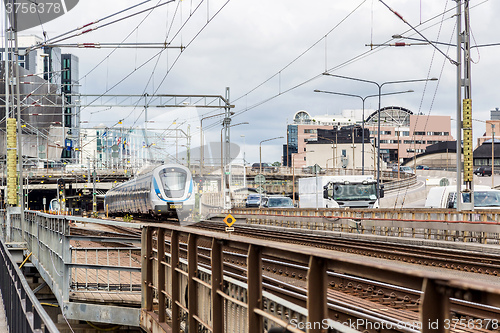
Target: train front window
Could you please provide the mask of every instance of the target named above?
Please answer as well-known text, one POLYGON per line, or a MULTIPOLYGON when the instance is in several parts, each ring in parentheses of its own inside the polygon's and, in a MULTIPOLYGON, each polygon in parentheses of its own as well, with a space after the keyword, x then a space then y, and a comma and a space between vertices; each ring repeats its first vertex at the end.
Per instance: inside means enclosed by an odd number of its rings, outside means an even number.
POLYGON ((175 168, 168 168, 161 171, 160 176, 161 180, 166 196, 170 198, 176 198, 181 197, 184 195, 186 184, 187 174, 184 170, 175 168))

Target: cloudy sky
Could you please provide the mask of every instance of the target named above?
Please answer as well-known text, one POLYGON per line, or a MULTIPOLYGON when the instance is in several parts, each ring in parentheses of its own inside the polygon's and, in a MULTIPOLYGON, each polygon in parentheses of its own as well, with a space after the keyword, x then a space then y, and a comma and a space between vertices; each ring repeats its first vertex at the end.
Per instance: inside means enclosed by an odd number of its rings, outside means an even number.
MULTIPOLYGON (((418 113, 456 117, 456 67, 431 45, 415 45, 407 47, 370 47, 365 44, 395 43, 391 35, 399 34, 410 37, 421 38, 378 0, 333 1, 329 0, 300 1, 292 0, 185 0, 172 2, 156 9, 64 41, 68 43, 89 42, 112 43, 162 43, 166 41, 172 46, 186 46, 182 53, 177 49, 87 49, 65 48, 62 52, 75 53, 80 60, 81 92, 85 94, 189 94, 224 95, 226 87, 230 87, 230 100, 236 106, 233 123, 250 122, 232 129, 232 141, 243 145, 244 134, 246 156, 250 163, 258 161, 258 147, 261 140, 286 135, 286 124, 298 110, 306 110, 313 115, 338 114, 344 109, 360 109, 362 104, 358 99, 314 93, 314 89, 326 90, 361 95, 377 94, 377 86, 320 75, 325 72, 380 82, 438 77, 438 82, 386 85, 383 92, 413 89, 414 93, 382 98, 382 106, 397 105, 418 113)), ((456 44, 455 0, 383 0, 429 40, 456 44)), ((473 48, 472 83, 473 119, 489 120, 489 111, 500 105, 497 83, 499 76, 500 46, 473 48)), ((76 7, 60 18, 22 33, 42 35, 43 30, 51 38, 139 3, 131 0, 82 0, 76 7)), ((496 28, 500 11, 500 1, 470 0, 472 46, 500 42, 496 28)), ((143 108, 110 110, 89 107, 82 110, 82 119, 92 126, 102 123, 110 127, 122 118, 125 125, 144 125, 143 108)), ((198 109, 198 115, 183 115, 182 110, 149 109, 148 118, 169 115, 166 127, 191 125, 194 146, 199 140, 199 118, 221 112, 215 109, 198 109)), ((280 161, 283 139, 265 143, 263 147, 263 162, 280 161)), ((208 141, 219 141, 221 118, 216 117, 203 121, 208 141)), ((138 8, 93 25, 98 27, 124 16, 166 1, 151 0, 138 8)), ((456 47, 439 46, 441 51, 456 61, 456 47)), ((474 136, 482 135, 486 124, 476 121, 474 125, 474 136)), ((368 100, 366 107, 373 110, 377 107, 377 98, 368 100)))

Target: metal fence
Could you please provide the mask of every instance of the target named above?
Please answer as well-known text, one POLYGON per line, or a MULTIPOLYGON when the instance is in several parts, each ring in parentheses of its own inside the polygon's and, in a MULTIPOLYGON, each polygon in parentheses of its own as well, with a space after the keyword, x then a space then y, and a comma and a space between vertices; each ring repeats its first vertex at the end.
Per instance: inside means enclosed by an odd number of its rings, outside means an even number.
MULTIPOLYGON (((142 240, 142 274, 143 288, 141 320, 141 327, 150 332, 172 331, 177 332, 226 332, 258 333, 268 332, 271 327, 286 327, 288 331, 298 333, 304 331, 294 323, 318 323, 326 321, 333 326, 337 325, 333 331, 352 332, 350 328, 335 322, 338 315, 338 308, 332 306, 327 298, 327 272, 336 271, 416 290, 422 290, 419 315, 419 323, 446 322, 451 320, 450 297, 496 307, 500 306, 500 289, 495 286, 465 280, 457 277, 447 278, 442 275, 416 268, 410 271, 390 265, 381 264, 373 265, 370 261, 344 256, 332 251, 309 247, 186 228, 178 226, 162 226, 152 225, 143 229, 142 240), (263 282, 263 257, 280 258, 309 268, 305 282, 307 294, 295 296, 288 293, 288 301, 281 297, 286 292, 279 289, 270 290, 263 282), (226 246, 246 252, 246 276, 229 277, 225 267, 223 250, 226 246), (210 243, 210 264, 203 263, 199 242, 210 243), (180 244, 180 239, 187 240, 187 255, 182 259, 180 244)), ((421 332, 446 332, 443 324, 437 329, 424 324, 421 332)), ((312 333, 323 332, 324 327, 315 326, 305 330, 312 333)), ((362 332, 364 327, 358 327, 362 332)))
MULTIPOLYGON (((127 250, 120 248, 92 248, 78 247, 77 242, 103 242, 110 241, 108 237, 89 236, 76 236, 70 235, 70 222, 78 221, 88 223, 112 224, 114 222, 68 216, 53 215, 32 211, 25 211, 23 220, 19 213, 8 214, 7 218, 10 232, 6 237, 12 241, 25 243, 28 250, 32 255, 30 259, 54 294, 64 314, 68 319, 85 320, 89 321, 132 326, 138 326, 139 320, 139 308, 81 302, 71 299, 70 295, 84 291, 91 293, 112 293, 125 292, 132 294, 140 295, 140 266, 139 249, 131 246, 127 250)), ((113 238, 112 242, 140 243, 140 238, 113 238)))
POLYGON ((42 306, 34 294, 19 268, 17 266, 3 241, 0 243, 0 287, 5 309, 9 332, 59 332, 54 323, 42 306))
POLYGON ((235 217, 244 218, 250 224, 260 224, 291 228, 334 231, 351 233, 439 240, 461 242, 473 242, 485 244, 500 244, 500 211, 496 210, 468 212, 458 212, 453 210, 437 209, 401 209, 397 210, 383 209, 364 209, 360 210, 350 209, 280 209, 261 209, 257 208, 239 209, 233 208, 230 213, 235 217))

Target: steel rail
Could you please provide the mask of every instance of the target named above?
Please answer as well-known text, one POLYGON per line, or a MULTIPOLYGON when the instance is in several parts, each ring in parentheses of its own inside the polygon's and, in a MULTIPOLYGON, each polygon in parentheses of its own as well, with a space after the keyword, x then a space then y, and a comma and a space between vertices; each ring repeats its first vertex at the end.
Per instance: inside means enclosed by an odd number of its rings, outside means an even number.
MULTIPOLYGON (((402 261, 422 265, 440 267, 470 272, 500 276, 500 256, 492 254, 482 253, 461 253, 457 251, 442 248, 436 249, 427 248, 423 249, 419 246, 414 246, 405 244, 397 243, 392 244, 369 240, 345 238, 332 236, 308 235, 303 233, 283 231, 278 232, 238 225, 234 225, 236 234, 260 238, 269 239, 310 246, 386 259, 402 261)), ((225 226, 220 223, 206 222, 195 226, 210 230, 223 231, 225 226)))

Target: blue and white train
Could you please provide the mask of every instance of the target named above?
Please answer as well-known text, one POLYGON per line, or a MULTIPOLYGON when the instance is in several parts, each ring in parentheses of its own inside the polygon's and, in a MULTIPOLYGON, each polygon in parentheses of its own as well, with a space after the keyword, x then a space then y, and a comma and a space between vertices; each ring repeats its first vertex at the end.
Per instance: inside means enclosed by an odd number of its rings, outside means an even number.
POLYGON ((178 216, 179 221, 183 220, 192 213, 195 205, 195 199, 193 183, 191 172, 185 166, 174 164, 168 164, 156 167, 152 171, 121 184, 108 191, 105 196, 105 207, 109 214, 130 214, 160 216, 178 216))

